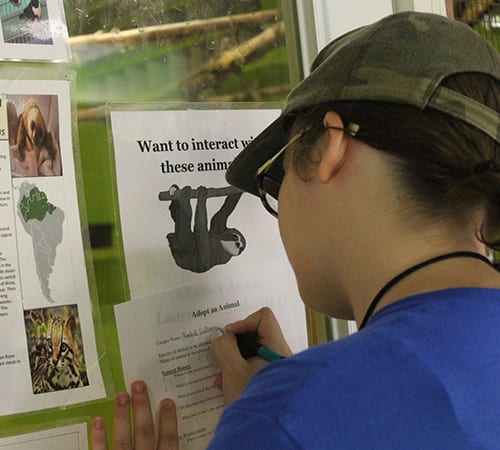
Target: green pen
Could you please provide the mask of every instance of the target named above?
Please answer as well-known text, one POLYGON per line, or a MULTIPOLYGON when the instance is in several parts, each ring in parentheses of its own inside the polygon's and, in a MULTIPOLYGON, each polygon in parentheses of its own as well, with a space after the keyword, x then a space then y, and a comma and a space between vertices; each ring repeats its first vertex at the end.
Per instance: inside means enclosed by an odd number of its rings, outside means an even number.
POLYGON ((280 360, 286 358, 267 347, 256 342, 252 339, 246 335, 236 334, 237 343, 239 348, 240 352, 244 358, 248 358, 257 356, 269 362, 280 360))

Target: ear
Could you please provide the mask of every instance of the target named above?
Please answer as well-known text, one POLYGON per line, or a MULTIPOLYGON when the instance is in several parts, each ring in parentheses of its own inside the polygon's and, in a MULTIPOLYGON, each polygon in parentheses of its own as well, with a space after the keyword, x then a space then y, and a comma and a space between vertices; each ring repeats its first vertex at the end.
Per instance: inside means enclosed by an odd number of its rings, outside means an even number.
POLYGON ((75 319, 73 315, 71 315, 67 320, 65 326, 67 328, 73 333, 76 327, 76 323, 75 319))
POLYGON ((321 182, 328 182, 338 171, 344 163, 347 155, 348 147, 348 140, 346 135, 342 130, 327 128, 332 127, 343 128, 344 126, 342 119, 337 113, 331 111, 325 114, 323 121, 327 134, 327 140, 322 150, 321 159, 318 168, 318 176, 321 182))
POLYGON ((50 156, 51 160, 55 160, 55 154, 56 152, 54 144, 54 140, 55 140, 51 131, 47 130, 46 134, 45 135, 44 144, 46 147, 50 156))
POLYGON ((24 161, 25 154, 24 149, 25 151, 25 137, 26 135, 24 121, 24 117, 22 113, 19 117, 19 123, 17 135, 17 140, 16 142, 18 147, 18 151, 20 155, 20 161, 24 161))

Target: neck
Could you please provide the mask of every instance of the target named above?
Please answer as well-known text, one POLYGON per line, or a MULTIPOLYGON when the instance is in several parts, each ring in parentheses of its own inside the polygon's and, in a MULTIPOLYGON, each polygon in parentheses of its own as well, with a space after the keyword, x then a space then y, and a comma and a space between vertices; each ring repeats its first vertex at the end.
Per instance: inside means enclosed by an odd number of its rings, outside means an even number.
POLYGON ((359 328, 360 329, 364 328, 388 292, 397 285, 403 283, 405 279, 410 277, 417 272, 421 271, 430 266, 439 264, 452 259, 463 258, 467 258, 482 262, 492 269, 492 266, 489 260, 483 255, 476 252, 466 251, 457 251, 443 254, 427 259, 404 270, 388 281, 377 293, 369 305, 360 323, 359 328))
MULTIPOLYGON (((360 325, 371 301, 386 283, 400 273, 412 266, 439 255, 459 251, 469 251, 481 254, 485 253, 484 247, 476 238, 481 217, 472 217, 465 223, 457 223, 447 220, 429 219, 415 212, 397 180, 393 175, 392 165, 386 161, 383 152, 374 151, 360 144, 350 149, 350 165, 346 163, 343 178, 338 176, 328 193, 328 200, 333 204, 330 215, 325 215, 320 235, 327 235, 330 229, 335 230, 335 239, 328 240, 322 251, 322 265, 328 273, 317 279, 325 280, 325 285, 317 283, 319 291, 325 299, 323 312, 336 317, 353 318, 360 325), (335 293, 335 302, 330 298, 335 293)), ((404 297, 429 291, 460 287, 500 287, 500 278, 495 270, 478 260, 471 258, 454 258, 425 267, 400 281, 383 295, 373 312, 404 297)))

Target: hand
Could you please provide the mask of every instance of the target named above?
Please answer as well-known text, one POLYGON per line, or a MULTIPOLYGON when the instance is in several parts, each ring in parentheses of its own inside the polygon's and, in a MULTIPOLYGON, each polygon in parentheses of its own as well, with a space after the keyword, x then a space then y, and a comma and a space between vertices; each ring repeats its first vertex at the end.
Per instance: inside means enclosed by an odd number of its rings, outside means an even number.
MULTIPOLYGON (((131 396, 126 393, 118 394, 115 401, 115 407, 113 433, 113 450, 120 450, 178 450, 177 418, 175 404, 171 399, 163 399, 159 408, 157 444, 155 448, 155 433, 149 398, 146 385, 143 381, 135 381, 131 386, 131 396), (130 426, 130 403, 132 403, 133 413, 134 432, 132 433, 130 426)), ((93 450, 108 450, 105 424, 102 418, 95 418, 92 423, 91 437, 93 450)))
POLYGON ((259 342, 284 356, 290 356, 292 353, 284 337, 278 322, 270 308, 264 307, 243 320, 227 325, 225 329, 227 333, 213 341, 212 347, 221 369, 221 374, 214 383, 223 389, 224 401, 226 406, 240 396, 249 380, 264 366, 269 363, 258 357, 245 360, 241 355, 237 345, 235 334, 246 334, 253 335, 259 342))

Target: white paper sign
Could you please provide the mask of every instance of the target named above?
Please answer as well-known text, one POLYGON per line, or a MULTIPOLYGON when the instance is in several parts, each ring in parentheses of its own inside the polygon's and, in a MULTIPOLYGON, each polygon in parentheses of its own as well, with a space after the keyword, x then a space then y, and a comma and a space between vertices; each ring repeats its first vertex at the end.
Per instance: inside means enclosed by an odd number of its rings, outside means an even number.
POLYGON ((22 434, 5 438, 0 438, 0 450, 88 450, 87 428, 85 423, 72 425, 54 428, 37 432, 22 434))
POLYGON ((115 157, 120 219, 131 301, 117 306, 116 313, 126 383, 140 378, 148 383, 155 408, 162 397, 171 396, 178 404, 181 441, 184 449, 205 449, 222 408, 222 394, 212 386, 217 371, 216 362, 209 345, 217 329, 236 319, 242 319, 263 306, 271 307, 278 317, 295 352, 307 346, 305 312, 279 236, 277 221, 262 206, 259 199, 230 187, 225 180, 225 172, 238 153, 269 123, 280 113, 277 109, 251 110, 190 109, 186 110, 116 110, 111 107, 110 115, 115 157))
POLYGON ((289 291, 287 285, 272 282, 276 278, 281 278, 283 267, 278 263, 263 266, 259 269, 239 274, 225 281, 202 282, 136 301, 123 303, 115 306, 123 366, 127 385, 138 378, 147 382, 154 409, 164 397, 172 398, 176 403, 178 415, 178 426, 181 448, 185 450, 201 450, 207 447, 223 408, 222 390, 214 386, 214 378, 219 371, 215 357, 211 349, 211 341, 222 334, 220 329, 229 323, 243 318, 263 306, 271 306, 281 325, 286 338, 293 350, 301 349, 304 336, 297 332, 299 328, 297 310, 288 303, 289 291))
POLYGON ((21 80, 0 80, 0 196, 0 378, 5 384, 4 394, 0 397, 0 415, 4 415, 83 402, 105 396, 97 355, 80 221, 73 154, 69 82, 52 80, 35 81, 21 80))
MULTIPOLYGON (((276 219, 266 212, 259 199, 247 193, 237 196, 225 180, 225 172, 230 163, 249 141, 279 114, 279 110, 177 110, 133 111, 112 110, 110 114, 114 147, 120 218, 129 286, 132 300, 158 293, 187 284, 207 280, 227 280, 236 274, 269 262, 282 261, 288 266, 280 238, 276 219), (199 201, 199 191, 206 192, 206 200, 199 201)), ((290 268, 283 279, 276 279, 275 283, 297 284, 290 268)), ((291 297, 300 303, 296 289, 291 297)))

